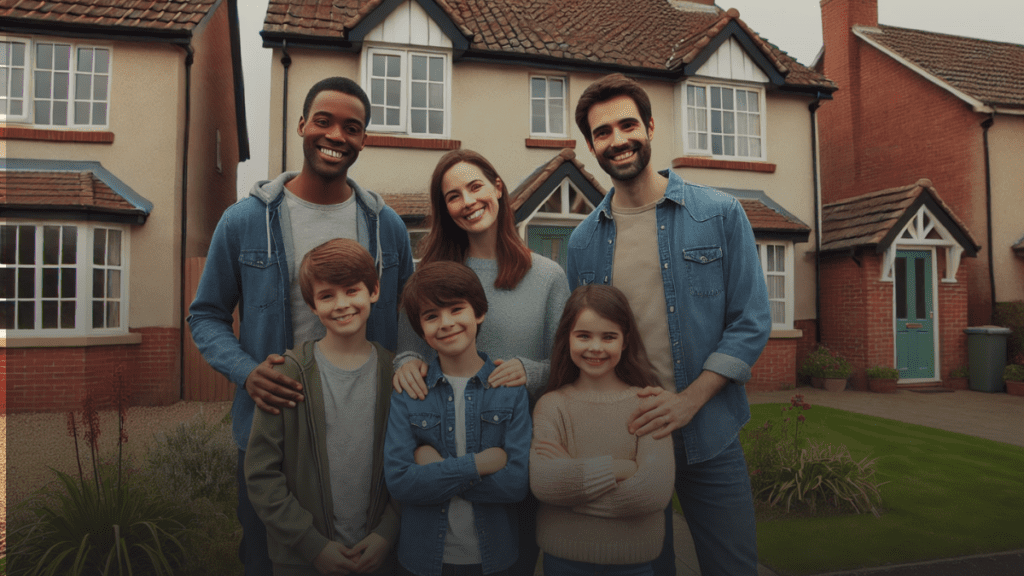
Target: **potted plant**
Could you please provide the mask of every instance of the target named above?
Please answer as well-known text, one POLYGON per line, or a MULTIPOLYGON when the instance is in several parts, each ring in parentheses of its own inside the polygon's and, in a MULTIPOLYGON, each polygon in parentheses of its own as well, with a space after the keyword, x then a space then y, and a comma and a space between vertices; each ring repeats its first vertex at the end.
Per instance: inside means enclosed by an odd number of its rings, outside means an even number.
POLYGON ((899 377, 899 371, 893 367, 883 366, 872 366, 865 371, 868 379, 869 390, 878 393, 895 393, 896 389, 896 384, 899 377))
POLYGON ((1012 395, 1024 396, 1024 365, 1018 364, 1009 364, 1004 369, 1002 376, 1006 386, 1006 392, 1012 395))
POLYGON ((944 387, 956 390, 964 390, 968 389, 968 365, 962 365, 950 371, 949 376, 944 383, 944 387))
POLYGON ((812 386, 830 391, 843 391, 846 387, 848 378, 852 372, 852 368, 849 362, 844 358, 823 345, 819 345, 814 351, 810 352, 804 360, 799 371, 800 375, 810 377, 812 386))

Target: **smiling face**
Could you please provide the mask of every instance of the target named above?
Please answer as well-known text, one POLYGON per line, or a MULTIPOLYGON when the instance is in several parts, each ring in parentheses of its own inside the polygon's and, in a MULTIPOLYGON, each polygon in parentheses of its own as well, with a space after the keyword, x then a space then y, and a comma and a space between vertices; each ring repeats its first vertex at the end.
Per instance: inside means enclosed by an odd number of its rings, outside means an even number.
POLYGON ((591 130, 593 143, 588 145, 602 169, 615 180, 622 182, 631 180, 641 174, 649 165, 651 154, 650 140, 653 136, 653 118, 648 126, 643 125, 638 107, 631 97, 622 95, 603 102, 598 102, 591 107, 587 116, 591 130))
POLYGON ((494 184, 490 182, 479 167, 472 163, 461 162, 451 167, 444 175, 441 182, 444 202, 448 212, 455 224, 471 236, 496 231, 495 225, 497 221, 503 185, 499 177, 494 184))
POLYGON ((331 90, 325 90, 317 94, 310 107, 308 117, 300 118, 298 132, 303 139, 304 171, 308 170, 327 182, 347 177, 347 171, 355 162, 364 145, 366 136, 364 121, 365 111, 362 102, 354 96, 331 90))
POLYGON ((379 299, 379 291, 370 292, 365 283, 361 282, 348 286, 342 286, 314 279, 312 285, 313 305, 312 310, 328 331, 327 337, 347 338, 361 334, 365 335, 365 327, 373 305, 379 299))
POLYGON ((580 381, 601 382, 609 378, 617 379, 614 372, 623 352, 625 341, 622 331, 618 324, 599 315, 590 308, 585 308, 578 316, 569 335, 569 349, 572 362, 580 369, 580 381))
POLYGON ((420 324, 425 342, 443 359, 460 360, 465 356, 476 357, 475 341, 479 326, 484 321, 484 315, 477 317, 471 305, 464 299, 447 306, 426 305, 420 312, 420 324))

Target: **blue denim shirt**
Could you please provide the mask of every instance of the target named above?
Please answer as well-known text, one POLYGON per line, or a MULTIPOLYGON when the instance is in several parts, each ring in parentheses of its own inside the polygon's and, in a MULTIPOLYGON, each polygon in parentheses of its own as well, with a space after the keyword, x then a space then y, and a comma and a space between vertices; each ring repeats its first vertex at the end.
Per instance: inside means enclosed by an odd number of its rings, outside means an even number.
MULTIPOLYGON (((222 216, 213 234, 205 266, 188 319, 193 340, 207 362, 237 386, 231 411, 233 439, 241 450, 247 447, 255 403, 244 388, 246 377, 270 354, 281 354, 294 347, 290 302, 289 273, 284 236, 290 225, 283 207, 284 184, 298 173, 284 173, 273 181, 256 183, 251 196, 229 207, 222 216), (233 311, 238 304, 239 332, 237 338, 232 329, 233 311)), ((405 225, 394 211, 385 205, 379 195, 363 189, 349 179, 356 196, 356 205, 366 233, 367 249, 374 257, 380 274, 380 298, 373 306, 367 325, 367 340, 378 342, 390 351, 395 351, 397 342, 397 300, 406 280, 413 271, 411 249, 405 225)))
POLYGON ((448 503, 453 496, 459 496, 472 503, 484 574, 508 569, 518 557, 518 535, 512 505, 523 500, 528 492, 528 464, 532 427, 526 387, 487 387, 487 378, 496 366, 481 352, 485 365, 470 380, 465 390, 466 410, 466 455, 456 458, 454 390, 442 374, 436 355, 429 367, 427 381, 429 392, 425 400, 413 400, 407 394, 393 393, 385 443, 384 474, 390 495, 402 504, 400 533, 397 556, 403 567, 420 576, 437 576, 441 574, 448 521, 448 503), (504 469, 481 478, 476 469, 475 454, 491 447, 503 447, 508 458, 504 469), (445 460, 422 466, 415 464, 414 450, 425 443, 434 447, 445 460))
MULTIPOLYGON (((751 416, 743 384, 751 378, 751 368, 766 345, 772 328, 766 287, 751 226, 737 199, 711 188, 686 183, 674 172, 667 170, 659 173, 669 178, 666 194, 656 207, 657 234, 673 360, 676 391, 684 390, 704 369, 720 374, 732 380, 678 432, 685 443, 688 464, 711 460, 728 445, 751 416)), ((616 231, 611 209, 613 189, 574 232, 569 239, 567 273, 571 288, 594 282, 611 284, 616 231)))

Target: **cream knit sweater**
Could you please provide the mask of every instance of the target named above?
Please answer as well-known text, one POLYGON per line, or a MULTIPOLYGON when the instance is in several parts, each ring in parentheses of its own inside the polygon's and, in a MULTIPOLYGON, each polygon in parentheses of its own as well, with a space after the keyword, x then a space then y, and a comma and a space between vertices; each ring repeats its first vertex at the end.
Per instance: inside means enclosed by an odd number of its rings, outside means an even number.
POLYGON ((655 440, 649 435, 638 438, 628 433, 626 421, 639 404, 638 388, 609 393, 584 392, 565 387, 542 396, 533 414, 533 442, 550 441, 564 446, 572 458, 555 459, 539 456, 535 448, 530 452, 530 488, 541 502, 537 518, 537 540, 543 552, 565 559, 601 564, 627 564, 651 561, 661 553, 664 534, 664 510, 671 498, 675 469, 671 437, 655 440), (633 461, 637 467, 633 476, 621 482, 614 481, 613 459, 633 461))

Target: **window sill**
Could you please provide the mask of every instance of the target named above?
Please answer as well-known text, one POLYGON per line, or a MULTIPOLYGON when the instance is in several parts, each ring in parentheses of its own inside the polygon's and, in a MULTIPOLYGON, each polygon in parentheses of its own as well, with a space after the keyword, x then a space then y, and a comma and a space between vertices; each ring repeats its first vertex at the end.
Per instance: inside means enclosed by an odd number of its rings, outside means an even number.
POLYGON ((672 163, 673 168, 702 168, 757 172, 764 173, 774 173, 776 170, 776 165, 772 163, 752 161, 740 161, 724 160, 700 157, 681 157, 673 160, 672 163))
POLYGON ((58 142, 69 142, 90 143, 109 144, 114 142, 114 133, 107 131, 90 131, 68 130, 42 129, 4 126, 0 128, 0 139, 45 141, 58 142))
POLYGON ((576 139, 562 139, 540 138, 527 138, 524 145, 528 148, 538 148, 561 149, 567 148, 575 149, 576 145, 576 139))
POLYGON ((401 148, 436 150, 456 150, 461 148, 461 141, 448 139, 426 138, 417 138, 372 134, 368 134, 365 141, 365 146, 401 148))
POLYGON ((0 348, 65 348, 118 345, 136 345, 142 343, 142 333, 127 333, 129 334, 104 336, 38 337, 14 337, 0 338, 0 348))

